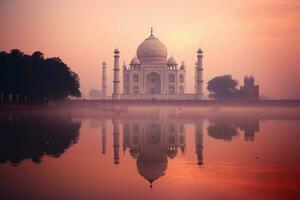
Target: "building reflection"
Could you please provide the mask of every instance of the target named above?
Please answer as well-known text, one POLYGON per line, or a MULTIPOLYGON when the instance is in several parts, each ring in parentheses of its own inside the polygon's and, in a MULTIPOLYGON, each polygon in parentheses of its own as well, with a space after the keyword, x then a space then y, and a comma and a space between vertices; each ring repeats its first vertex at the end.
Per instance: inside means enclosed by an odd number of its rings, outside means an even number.
MULTIPOLYGON (((122 149, 124 153, 128 152, 132 158, 136 160, 137 169, 139 174, 149 182, 151 188, 154 181, 165 175, 168 164, 168 159, 172 159, 176 157, 179 152, 185 153, 186 147, 186 133, 184 121, 180 120, 176 117, 176 110, 159 111, 153 112, 144 118, 112 119, 113 131, 113 154, 114 164, 120 164, 120 139, 123 138, 122 145, 122 149), (120 137, 120 129, 122 123, 123 126, 122 137, 120 137)), ((195 147, 199 166, 203 164, 203 124, 202 120, 198 120, 194 122, 195 128, 195 147)), ((106 130, 102 128, 102 149, 106 146, 106 130)))
POLYGON ((136 123, 124 122, 123 129, 123 149, 124 151, 128 150, 133 158, 136 159, 138 171, 145 179, 149 181, 152 187, 152 182, 165 174, 167 167, 168 158, 172 159, 177 156, 178 150, 184 152, 185 150, 185 132, 183 123, 174 122, 174 121, 162 123, 158 121, 154 120, 152 121, 148 121, 141 123, 136 123))
POLYGON ((253 120, 242 121, 239 126, 242 131, 244 131, 244 137, 245 141, 254 141, 255 139, 255 132, 259 132, 260 127, 259 124, 259 120, 257 119, 251 119, 253 120))
MULTIPOLYGON (((183 155, 186 150, 186 125, 191 123, 194 127, 195 151, 198 166, 202 166, 204 163, 203 151, 204 147, 203 137, 204 117, 184 117, 177 108, 169 109, 164 109, 160 108, 151 110, 144 113, 139 112, 130 114, 125 117, 116 117, 112 119, 113 132, 113 160, 116 165, 120 163, 120 151, 124 151, 124 154, 129 153, 132 158, 136 160, 136 165, 138 173, 149 182, 151 187, 154 181, 165 175, 168 165, 168 160, 176 157, 180 151, 183 155)), ((220 118, 212 118, 208 119, 209 123, 207 129, 208 136, 216 139, 231 140, 241 132, 243 132, 245 141, 255 141, 255 132, 259 131, 259 120, 253 117, 227 118, 222 117, 220 118)), ((105 154, 106 142, 106 123, 102 123, 102 153, 105 154)))

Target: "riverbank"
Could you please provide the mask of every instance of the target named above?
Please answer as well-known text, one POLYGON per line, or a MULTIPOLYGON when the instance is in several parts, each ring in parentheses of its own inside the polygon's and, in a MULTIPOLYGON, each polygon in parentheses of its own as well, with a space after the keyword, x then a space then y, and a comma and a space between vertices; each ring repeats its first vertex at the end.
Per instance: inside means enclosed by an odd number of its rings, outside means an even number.
POLYGON ((61 109, 83 107, 96 107, 104 109, 111 109, 122 106, 132 106, 136 107, 145 106, 167 106, 194 107, 300 107, 300 99, 280 100, 119 100, 103 99, 101 100, 67 100, 57 103, 51 103, 47 105, 14 105, 10 104, 6 105, 0 105, 0 111, 10 111, 23 110, 28 111, 41 110, 50 111, 54 109, 61 109))
POLYGON ((97 105, 119 105, 142 106, 152 105, 159 106, 198 106, 202 107, 211 106, 235 106, 239 107, 240 106, 261 106, 265 107, 268 106, 289 107, 293 106, 300 107, 300 99, 275 100, 197 100, 193 99, 189 100, 158 100, 154 99, 148 100, 121 100, 103 99, 101 100, 70 100, 62 102, 62 104, 67 105, 78 105, 82 106, 97 105))

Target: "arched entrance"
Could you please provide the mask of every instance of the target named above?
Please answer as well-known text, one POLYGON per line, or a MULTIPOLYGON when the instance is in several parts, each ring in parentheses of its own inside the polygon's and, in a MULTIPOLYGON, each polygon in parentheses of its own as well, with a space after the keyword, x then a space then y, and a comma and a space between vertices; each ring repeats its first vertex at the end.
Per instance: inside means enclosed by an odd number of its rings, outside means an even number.
POLYGON ((146 83, 146 93, 149 94, 161 94, 161 81, 160 77, 158 73, 153 72, 151 73, 147 76, 146 83))

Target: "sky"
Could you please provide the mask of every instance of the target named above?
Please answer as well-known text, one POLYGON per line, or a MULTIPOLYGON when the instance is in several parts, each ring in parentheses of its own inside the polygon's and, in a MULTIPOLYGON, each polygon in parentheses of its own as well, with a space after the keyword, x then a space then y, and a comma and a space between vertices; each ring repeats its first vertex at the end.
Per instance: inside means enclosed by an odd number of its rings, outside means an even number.
POLYGON ((108 64, 108 92, 110 96, 112 90, 113 58, 113 51, 117 46, 120 51, 120 61, 129 64, 131 59, 136 53, 136 48, 150 33, 150 27, 153 26, 155 36, 167 46, 169 56, 173 55, 179 64, 183 59, 187 66, 187 92, 194 93, 194 64, 196 60, 196 52, 199 47, 203 48, 204 82, 205 94, 208 94, 206 87, 209 80, 216 76, 230 74, 242 85, 244 75, 254 75, 256 83, 260 85, 260 94, 265 97, 279 99, 292 98, 300 98, 300 0, 194 0, 153 0, 149 1, 135 0, 112 0, 108 1, 96 0, 0 0, 0 51, 9 51, 16 48, 29 55, 38 50, 43 52, 45 57, 59 57, 74 71, 79 75, 82 93, 86 98, 90 89, 101 89, 101 63, 105 60, 108 64))

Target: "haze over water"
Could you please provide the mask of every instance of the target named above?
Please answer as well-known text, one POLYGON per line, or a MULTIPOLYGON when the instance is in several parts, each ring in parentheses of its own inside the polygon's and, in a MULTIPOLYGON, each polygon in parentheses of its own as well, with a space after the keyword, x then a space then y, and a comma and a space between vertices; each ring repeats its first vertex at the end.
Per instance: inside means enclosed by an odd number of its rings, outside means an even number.
POLYGON ((276 199, 300 199, 300 159, 299 155, 300 145, 300 116, 298 110, 290 108, 284 110, 274 109, 245 109, 211 108, 206 109, 189 107, 184 108, 176 107, 118 107, 104 110, 91 110, 83 108, 64 113, 31 111, 31 113, 24 112, 1 114, 0 129, 0 199, 139 199, 276 199))

